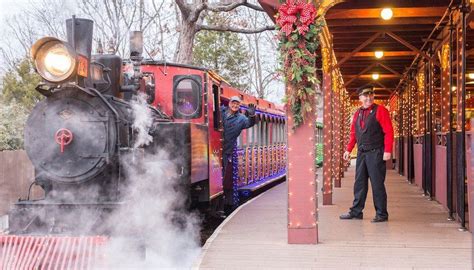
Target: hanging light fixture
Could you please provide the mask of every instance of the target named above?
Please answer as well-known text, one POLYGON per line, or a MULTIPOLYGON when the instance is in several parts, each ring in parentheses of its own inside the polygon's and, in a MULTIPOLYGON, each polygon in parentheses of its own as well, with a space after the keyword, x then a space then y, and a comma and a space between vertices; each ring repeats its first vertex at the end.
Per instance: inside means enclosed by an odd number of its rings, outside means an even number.
POLYGON ((474 80, 474 73, 469 73, 468 75, 469 79, 474 80))
POLYGON ((384 52, 382 51, 375 51, 374 53, 376 58, 379 59, 383 57, 384 56, 384 52))
POLYGON ((372 76, 373 81, 374 80, 378 80, 380 76, 378 73, 373 73, 372 76))
POLYGON ((386 8, 382 9, 381 13, 381 17, 385 20, 390 20, 392 18, 393 14, 393 12, 391 8, 386 8))

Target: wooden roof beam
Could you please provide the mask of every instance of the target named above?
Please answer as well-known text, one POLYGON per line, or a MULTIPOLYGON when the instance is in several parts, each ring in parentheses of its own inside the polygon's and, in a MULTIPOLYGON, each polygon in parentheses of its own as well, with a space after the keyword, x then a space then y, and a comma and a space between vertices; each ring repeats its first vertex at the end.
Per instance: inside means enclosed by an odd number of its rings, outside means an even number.
POLYGON ((383 33, 381 32, 377 32, 364 42, 355 49, 348 55, 345 57, 340 61, 338 61, 337 65, 333 68, 335 69, 339 67, 345 62, 351 58, 352 58, 353 55, 360 51, 375 40, 376 39, 383 33))
POLYGON ((398 42, 415 52, 419 54, 423 57, 427 59, 429 61, 431 61, 431 58, 423 52, 419 50, 419 49, 412 45, 408 42, 402 38, 392 32, 386 32, 387 36, 388 35, 398 42))
MULTIPOLYGON (((368 79, 372 79, 372 74, 363 74, 359 75, 343 75, 343 77, 348 79, 355 78, 368 79)), ((379 75, 379 79, 398 79, 402 77, 401 75, 389 74, 381 74, 377 72, 379 75)))
POLYGON ((399 26, 395 25, 385 25, 363 26, 349 26, 339 27, 330 25, 330 31, 333 35, 337 34, 346 33, 371 33, 379 31, 384 31, 389 30, 393 32, 430 32, 433 27, 429 25, 403 25, 399 26))
MULTIPOLYGON (((417 53, 413 51, 384 51, 384 58, 387 57, 403 57, 408 56, 406 57, 412 56, 416 56, 417 53)), ((373 50, 372 52, 359 52, 353 55, 352 57, 375 57, 374 54, 373 50)), ((351 54, 351 52, 336 52, 336 56, 346 57, 346 56, 351 54)))
MULTIPOLYGON (((325 17, 327 20, 334 19, 345 19, 349 18, 354 19, 379 18, 382 8, 370 8, 366 9, 331 9, 325 17)), ((393 18, 400 18, 407 17, 405 18, 422 17, 440 17, 444 14, 446 7, 406 7, 404 8, 392 8, 393 14, 393 18)))
POLYGON ((332 27, 347 26, 373 26, 392 25, 396 26, 403 25, 431 25, 431 28, 433 28, 440 17, 426 17, 424 18, 393 18, 387 21, 380 19, 349 19, 347 18, 343 20, 326 20, 329 28, 332 29, 332 27))
POLYGON ((362 75, 368 71, 372 68, 378 64, 376 63, 372 63, 372 64, 368 66, 354 77, 352 78, 344 84, 344 87, 346 87, 351 83, 357 79, 362 75))
POLYGON ((398 72, 385 65, 382 63, 380 63, 379 66, 380 66, 393 74, 401 77, 401 74, 398 72))
POLYGON ((374 81, 374 85, 375 84, 381 87, 382 88, 374 88, 374 90, 382 90, 390 92, 390 95, 395 89, 396 88, 391 88, 387 87, 378 81, 374 81))

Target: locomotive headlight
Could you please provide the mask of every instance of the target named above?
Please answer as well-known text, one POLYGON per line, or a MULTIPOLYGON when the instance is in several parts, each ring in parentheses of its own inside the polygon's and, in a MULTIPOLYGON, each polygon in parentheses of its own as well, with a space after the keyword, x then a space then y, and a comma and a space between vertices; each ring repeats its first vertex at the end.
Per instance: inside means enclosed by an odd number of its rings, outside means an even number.
POLYGON ((65 48, 60 45, 54 45, 56 46, 46 53, 46 55, 44 58, 44 66, 47 71, 53 75, 58 77, 63 76, 69 73, 73 68, 73 61, 71 57, 65 48))
POLYGON ((76 70, 77 62, 77 55, 73 49, 67 43, 54 38, 47 37, 39 40, 33 45, 31 52, 35 65, 37 71, 41 77, 50 82, 57 83, 62 82, 72 77, 76 70))

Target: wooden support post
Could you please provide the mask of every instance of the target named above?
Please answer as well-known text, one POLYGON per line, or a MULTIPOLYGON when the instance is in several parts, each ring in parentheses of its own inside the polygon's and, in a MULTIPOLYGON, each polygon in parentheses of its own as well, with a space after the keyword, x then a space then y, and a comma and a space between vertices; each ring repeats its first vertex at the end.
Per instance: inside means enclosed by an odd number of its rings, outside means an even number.
MULTIPOLYGON (((333 149, 332 153, 334 157, 332 167, 333 165, 333 170, 334 186, 340 189, 341 185, 341 148, 342 138, 341 127, 340 90, 336 83, 333 83, 333 110, 332 116, 333 116, 332 123, 333 121, 333 149)), ((333 74, 335 77, 336 75, 334 72, 333 74)))
POLYGON ((461 9, 462 16, 460 18, 458 29, 457 64, 458 62, 457 69, 457 117, 456 144, 457 147, 456 156, 457 171, 456 169, 457 183, 457 212, 459 220, 461 224, 461 229, 465 229, 466 225, 465 204, 466 200, 465 196, 466 188, 465 184, 466 174, 466 114, 466 97, 466 47, 466 17, 469 11, 468 3, 464 0, 461 9))
POLYGON ((323 78, 322 82, 323 86, 323 121, 324 125, 323 132, 323 193, 323 205, 332 205, 332 199, 333 187, 332 178, 332 166, 333 158, 332 147, 333 143, 332 132, 332 107, 333 105, 331 101, 332 85, 332 78, 330 69, 331 59, 329 50, 327 47, 323 47, 322 51, 323 63, 323 78))
POLYGON ((315 164, 315 149, 308 148, 308 144, 303 142, 310 142, 309 138, 313 138, 312 142, 314 142, 315 130, 315 122, 316 118, 314 113, 308 114, 304 123, 293 131, 293 116, 290 109, 287 109, 288 119, 288 169, 287 173, 288 181, 288 244, 317 244, 318 240, 317 219, 317 209, 318 205, 317 200, 317 186, 315 164))
POLYGON ((451 13, 450 17, 449 32, 449 56, 448 61, 449 83, 449 89, 448 87, 449 95, 448 119, 449 123, 448 130, 449 130, 447 142, 447 198, 448 216, 448 220, 454 220, 454 213, 453 186, 454 180, 455 182, 454 171, 455 166, 454 163, 455 159, 454 152, 454 143, 453 120, 453 92, 454 82, 453 73, 454 69, 453 62, 454 56, 453 58, 454 49, 453 51, 454 41, 455 27, 453 19, 453 15, 451 13))

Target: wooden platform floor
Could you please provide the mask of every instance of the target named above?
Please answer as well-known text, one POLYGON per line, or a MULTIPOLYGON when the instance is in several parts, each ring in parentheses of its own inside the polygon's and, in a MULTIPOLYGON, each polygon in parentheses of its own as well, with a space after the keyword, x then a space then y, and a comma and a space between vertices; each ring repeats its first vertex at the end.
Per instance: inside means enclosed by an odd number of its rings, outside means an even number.
POLYGON ((286 183, 281 184, 242 207, 221 226, 204 246, 202 255, 195 266, 201 269, 379 269, 472 269, 472 233, 458 231, 459 223, 447 221, 447 214, 441 205, 422 196, 419 188, 406 182, 403 177, 390 170, 387 174, 388 203, 390 219, 388 223, 373 224, 369 221, 375 214, 370 189, 367 200, 364 220, 339 220, 338 215, 347 211, 352 201, 352 191, 355 166, 351 166, 343 179, 343 187, 335 190, 332 206, 319 206, 319 245, 287 245, 286 212, 287 203, 286 196, 286 183))

